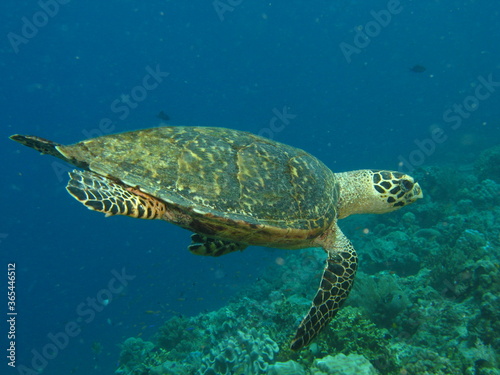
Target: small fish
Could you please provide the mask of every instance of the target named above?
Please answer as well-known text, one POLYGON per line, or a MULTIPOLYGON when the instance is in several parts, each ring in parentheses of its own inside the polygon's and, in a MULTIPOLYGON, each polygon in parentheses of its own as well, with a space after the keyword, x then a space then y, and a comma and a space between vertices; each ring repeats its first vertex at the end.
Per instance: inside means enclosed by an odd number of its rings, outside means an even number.
POLYGON ((169 121, 170 119, 170 118, 164 111, 160 111, 158 115, 156 117, 164 121, 169 121))
POLYGON ((416 64, 418 65, 414 65, 411 69, 410 67, 410 71, 417 73, 421 73, 425 71, 426 71, 426 67, 416 64))

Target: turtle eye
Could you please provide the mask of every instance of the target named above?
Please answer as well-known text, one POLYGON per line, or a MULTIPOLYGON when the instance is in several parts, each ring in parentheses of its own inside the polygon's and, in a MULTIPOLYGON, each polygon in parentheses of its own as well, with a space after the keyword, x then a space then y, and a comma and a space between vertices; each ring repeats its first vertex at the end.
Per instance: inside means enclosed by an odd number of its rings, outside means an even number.
POLYGON ((409 191, 413 188, 414 184, 414 183, 410 181, 405 179, 405 180, 402 181, 402 184, 405 191, 409 191))

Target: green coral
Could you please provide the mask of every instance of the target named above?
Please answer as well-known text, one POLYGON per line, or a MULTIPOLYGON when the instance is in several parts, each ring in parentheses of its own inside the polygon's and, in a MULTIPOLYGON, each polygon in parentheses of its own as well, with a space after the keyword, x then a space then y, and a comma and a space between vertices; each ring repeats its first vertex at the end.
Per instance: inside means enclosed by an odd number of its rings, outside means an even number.
POLYGON ((419 375, 462 375, 463 373, 462 369, 453 364, 451 360, 438 354, 435 351, 413 346, 407 344, 395 347, 397 350, 400 356, 404 358, 403 364, 398 374, 419 375))
POLYGON ((459 196, 470 199, 474 202, 476 208, 480 208, 487 209, 499 204, 500 204, 500 185, 494 181, 490 179, 484 179, 481 183, 474 185, 470 187, 465 187, 459 191, 459 196))
POLYGON ((173 317, 161 326, 154 338, 158 346, 159 347, 169 352, 169 359, 177 361, 182 361, 185 357, 186 353, 202 350, 209 343, 203 333, 198 327, 200 326, 197 321, 193 318, 177 317, 173 317))
POLYGON ((363 272, 359 271, 357 275, 357 280, 349 300, 349 304, 363 309, 373 322, 383 327, 388 328, 392 325, 394 318, 410 306, 410 302, 408 298, 409 289, 402 284, 402 278, 396 274, 392 274, 388 272, 380 272, 375 275, 368 275, 363 272))
POLYGON ((500 146, 496 146, 482 152, 477 160, 475 164, 475 169, 478 176, 481 181, 488 178, 500 183, 500 146))
POLYGON ((161 350, 155 350, 155 345, 151 342, 142 340, 141 338, 130 337, 122 345, 120 356, 120 366, 115 372, 116 374, 127 375, 146 375, 150 374, 150 369, 159 365, 163 362, 166 357, 165 352, 161 350))
POLYGON ((309 368, 315 359, 329 354, 340 353, 345 354, 358 353, 364 356, 377 368, 384 371, 384 373, 389 374, 396 370, 396 364, 394 354, 389 349, 390 340, 391 336, 387 330, 379 328, 363 314, 359 308, 348 306, 340 310, 333 322, 319 335, 313 345, 317 345, 317 349, 313 350, 305 350, 299 353, 298 363, 299 362, 309 368))

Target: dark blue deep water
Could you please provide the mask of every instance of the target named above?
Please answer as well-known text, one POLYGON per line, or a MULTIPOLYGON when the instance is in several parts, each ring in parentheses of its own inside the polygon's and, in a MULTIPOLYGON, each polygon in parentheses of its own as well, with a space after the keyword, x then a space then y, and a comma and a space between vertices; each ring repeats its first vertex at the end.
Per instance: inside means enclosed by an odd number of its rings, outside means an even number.
POLYGON ((260 134, 311 152, 336 172, 362 168, 410 169, 448 162, 457 168, 471 164, 482 150, 500 144, 500 8, 495 0, 413 1, 294 1, 116 1, 43 0, 26 2, 5 1, 0 5, 2 40, 0 47, 1 158, 0 301, 2 314, 0 374, 21 373, 20 365, 33 370, 33 358, 57 335, 77 323, 79 331, 50 353, 43 374, 112 374, 118 366, 120 344, 131 335, 149 340, 161 324, 172 316, 191 316, 222 307, 243 288, 260 279, 262 272, 279 257, 288 257, 286 251, 253 247, 241 253, 213 259, 194 256, 187 251, 190 233, 164 222, 105 216, 85 209, 65 192, 67 166, 7 139, 12 134, 32 134, 62 143, 73 143, 93 136, 157 126, 161 110, 170 117, 169 125, 222 126, 260 134), (7 365, 7 264, 16 263, 16 369, 7 365), (92 307, 92 299, 103 298, 117 272, 131 276, 105 306, 92 307))

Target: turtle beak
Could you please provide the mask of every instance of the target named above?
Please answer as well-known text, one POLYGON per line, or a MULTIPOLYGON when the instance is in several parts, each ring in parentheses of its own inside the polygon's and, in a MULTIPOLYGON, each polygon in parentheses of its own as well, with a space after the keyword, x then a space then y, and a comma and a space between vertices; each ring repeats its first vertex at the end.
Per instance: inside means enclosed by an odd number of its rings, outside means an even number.
POLYGON ((408 193, 408 203, 412 203, 416 201, 418 199, 423 198, 423 194, 422 190, 420 186, 417 182, 415 182, 411 191, 411 192, 408 193))

